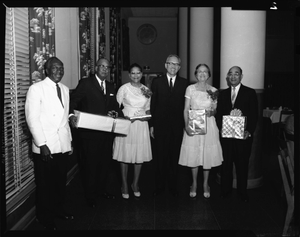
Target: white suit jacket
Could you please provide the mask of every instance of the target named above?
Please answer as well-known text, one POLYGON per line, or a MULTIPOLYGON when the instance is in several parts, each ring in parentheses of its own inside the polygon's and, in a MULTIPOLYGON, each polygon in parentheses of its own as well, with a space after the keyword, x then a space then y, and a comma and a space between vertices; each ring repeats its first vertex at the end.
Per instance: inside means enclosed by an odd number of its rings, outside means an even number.
POLYGON ((27 93, 25 109, 26 120, 33 138, 32 148, 34 153, 40 153, 40 146, 46 144, 49 148, 52 154, 71 151, 71 146, 72 136, 68 121, 69 109, 69 88, 61 83, 58 83, 61 89, 62 99, 64 107, 62 105, 57 95, 56 84, 48 77, 43 80, 32 85, 31 85, 27 93))

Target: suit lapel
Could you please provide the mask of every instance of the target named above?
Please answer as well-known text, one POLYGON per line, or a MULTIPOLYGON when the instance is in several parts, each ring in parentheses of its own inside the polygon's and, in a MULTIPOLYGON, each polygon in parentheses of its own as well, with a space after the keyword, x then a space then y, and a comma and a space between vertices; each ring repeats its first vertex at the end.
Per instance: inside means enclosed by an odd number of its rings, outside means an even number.
POLYGON ((96 76, 93 76, 93 83, 95 87, 99 90, 102 95, 103 93, 103 92, 97 79, 96 76))
POLYGON ((243 96, 243 91, 244 89, 242 84, 241 83, 239 91, 235 100, 235 105, 238 105, 241 100, 243 96))

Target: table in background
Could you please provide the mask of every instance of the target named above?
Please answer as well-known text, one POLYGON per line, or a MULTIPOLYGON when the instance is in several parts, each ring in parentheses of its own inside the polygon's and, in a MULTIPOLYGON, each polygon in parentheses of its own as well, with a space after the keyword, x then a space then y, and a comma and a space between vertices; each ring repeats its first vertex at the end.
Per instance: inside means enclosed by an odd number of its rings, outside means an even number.
MULTIPOLYGON (((263 117, 271 118, 270 119, 273 124, 274 123, 279 123, 280 115, 282 110, 276 109, 264 109, 263 112, 263 117)), ((285 121, 285 119, 290 115, 288 114, 283 114, 281 120, 281 122, 285 121)))

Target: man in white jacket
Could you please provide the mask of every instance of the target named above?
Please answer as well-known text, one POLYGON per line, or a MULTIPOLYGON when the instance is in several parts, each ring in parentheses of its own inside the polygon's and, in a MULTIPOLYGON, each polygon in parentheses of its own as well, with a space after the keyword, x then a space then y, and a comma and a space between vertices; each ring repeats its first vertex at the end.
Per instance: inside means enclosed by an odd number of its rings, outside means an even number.
POLYGON ((68 220, 74 219, 73 215, 67 213, 64 209, 64 203, 66 187, 67 171, 68 154, 71 150, 71 143, 72 139, 71 132, 68 121, 69 109, 69 88, 60 82, 64 74, 64 67, 62 62, 56 57, 50 57, 45 64, 45 70, 47 77, 43 80, 32 85, 28 90, 25 107, 26 120, 33 139, 32 145, 34 166, 36 187, 36 215, 39 222, 48 230, 56 230, 54 219, 58 217, 68 220))

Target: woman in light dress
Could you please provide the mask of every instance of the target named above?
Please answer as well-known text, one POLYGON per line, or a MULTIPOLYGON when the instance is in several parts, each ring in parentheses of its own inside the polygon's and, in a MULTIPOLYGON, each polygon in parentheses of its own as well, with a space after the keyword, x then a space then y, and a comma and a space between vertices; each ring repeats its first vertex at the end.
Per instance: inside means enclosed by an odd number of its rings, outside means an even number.
POLYGON ((198 82, 187 87, 185 97, 184 120, 185 118, 185 130, 179 160, 179 164, 184 166, 191 167, 192 177, 192 184, 190 188, 190 197, 192 198, 196 197, 197 191, 197 179, 199 166, 203 166, 203 194, 205 198, 210 198, 210 188, 208 184, 209 172, 212 167, 220 166, 223 160, 222 151, 219 139, 219 131, 214 117, 217 105, 217 89, 208 84, 207 81, 210 78, 211 74, 209 67, 205 64, 199 64, 196 68, 194 74, 198 82), (195 135, 188 125, 188 120, 189 110, 198 110, 200 109, 205 109, 206 113, 207 131, 205 135, 195 135))
POLYGON ((133 183, 131 184, 131 188, 135 197, 140 197, 141 195, 139 188, 139 178, 143 162, 147 162, 152 160, 152 155, 149 130, 148 123, 149 117, 144 115, 150 115, 151 90, 140 82, 143 75, 141 66, 135 63, 129 67, 129 77, 131 81, 121 86, 117 93, 117 100, 120 106, 123 105, 123 110, 124 116, 132 121, 129 131, 128 136, 116 136, 114 142, 113 159, 120 162, 122 182, 122 186, 121 190, 123 199, 129 199, 129 190, 127 180, 129 164, 134 164, 134 172, 133 183))

